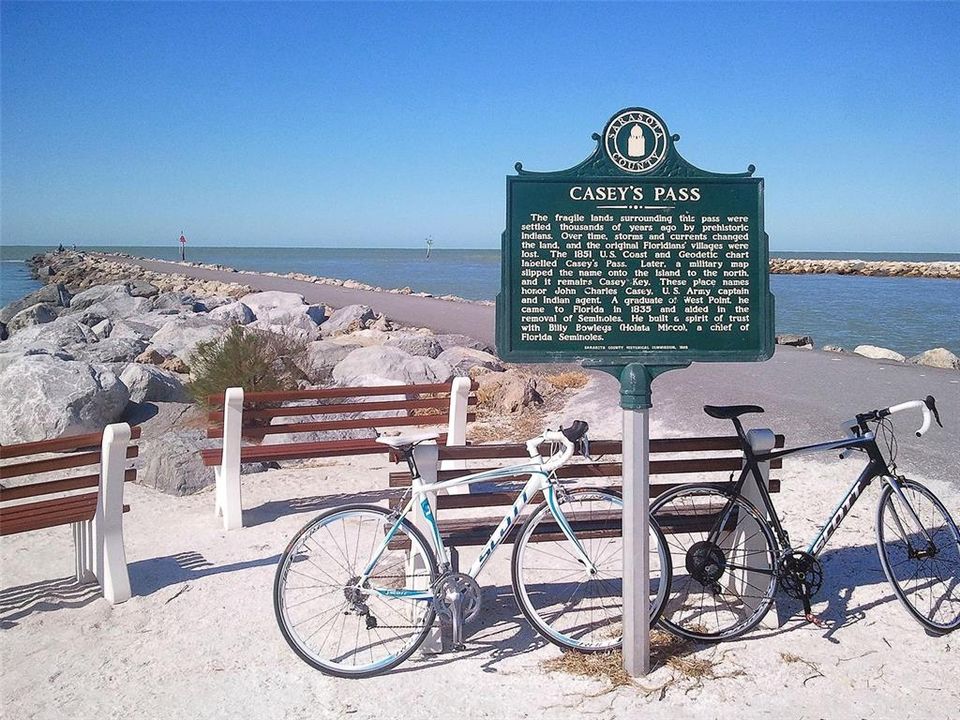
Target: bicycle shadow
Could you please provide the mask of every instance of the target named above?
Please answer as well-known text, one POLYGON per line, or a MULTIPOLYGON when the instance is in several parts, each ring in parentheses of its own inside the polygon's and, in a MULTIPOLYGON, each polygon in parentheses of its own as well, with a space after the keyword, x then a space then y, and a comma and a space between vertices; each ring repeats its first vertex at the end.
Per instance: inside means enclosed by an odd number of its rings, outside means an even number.
MULTIPOLYGON (((844 630, 869 619, 869 610, 891 603, 897 605, 897 611, 906 613, 890 586, 880 563, 875 544, 838 547, 826 551, 819 557, 823 570, 823 584, 812 600, 814 613, 827 625, 822 630, 823 638, 838 645, 844 630), (854 592, 866 587, 883 587, 882 595, 866 600, 854 600, 854 592)), ((776 630, 755 630, 743 639, 753 640, 815 627, 804 620, 802 602, 789 597, 780 588, 773 611, 777 614, 778 626, 776 630)), ((924 628, 927 635, 932 634, 924 628)))
POLYGON ((376 504, 401 495, 403 490, 383 490, 361 491, 328 495, 319 495, 266 502, 251 508, 244 508, 243 513, 244 526, 251 527, 270 523, 288 515, 315 512, 354 503, 376 504))

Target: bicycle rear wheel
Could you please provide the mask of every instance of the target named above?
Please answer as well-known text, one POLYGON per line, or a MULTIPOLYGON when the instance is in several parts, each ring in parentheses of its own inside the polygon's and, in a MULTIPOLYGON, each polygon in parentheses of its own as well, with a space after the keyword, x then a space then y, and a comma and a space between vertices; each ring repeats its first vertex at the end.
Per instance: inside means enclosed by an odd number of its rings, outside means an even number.
POLYGON ((431 601, 404 598, 415 588, 425 590, 431 588, 438 572, 435 556, 421 533, 404 519, 385 550, 375 559, 374 555, 396 522, 384 508, 353 504, 327 511, 306 524, 289 543, 279 562, 274 585, 274 607, 279 628, 289 645, 304 661, 327 674, 342 677, 368 677, 393 668, 408 658, 424 640, 436 615, 431 601), (368 580, 361 584, 358 580, 372 563, 368 580))
POLYGON ((753 505, 740 496, 734 497, 711 486, 701 485, 685 485, 664 494, 654 503, 651 512, 665 535, 673 570, 669 593, 659 623, 675 634, 700 641, 717 641, 730 639, 747 632, 759 623, 771 606, 777 587, 776 560, 776 543, 768 524, 753 505))
POLYGON ((960 533, 955 523, 939 499, 921 483, 904 479, 900 484, 904 496, 922 525, 922 529, 916 526, 913 515, 889 484, 882 490, 877 511, 877 545, 883 569, 897 597, 912 616, 931 632, 942 634, 960 628, 960 533))
MULTIPOLYGON (((622 597, 623 545, 621 533, 622 498, 614 492, 579 488, 557 496, 559 507, 596 571, 591 574, 580 560, 571 542, 562 531, 547 502, 540 503, 522 527, 514 547, 512 562, 513 589, 522 612, 535 629, 551 642, 565 648, 592 653, 621 647, 623 610, 622 597)), ((651 611, 654 623, 666 596, 670 575, 669 560, 662 534, 652 521, 650 535, 650 591, 651 611)))

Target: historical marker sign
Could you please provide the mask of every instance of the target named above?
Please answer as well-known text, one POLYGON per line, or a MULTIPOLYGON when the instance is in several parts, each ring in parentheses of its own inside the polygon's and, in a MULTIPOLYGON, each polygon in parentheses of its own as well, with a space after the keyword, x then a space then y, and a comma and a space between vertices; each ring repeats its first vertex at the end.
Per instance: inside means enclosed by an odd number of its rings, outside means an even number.
POLYGON ((632 107, 616 114, 608 123, 592 156, 571 170, 547 173, 529 172, 517 164, 518 175, 507 177, 507 226, 503 236, 502 287, 497 304, 497 341, 499 356, 518 363, 587 360, 611 365, 635 362, 659 365, 693 361, 752 361, 768 359, 773 353, 773 301, 768 282, 768 241, 763 225, 763 180, 747 173, 722 175, 699 170, 681 158, 663 121, 651 111, 632 107))

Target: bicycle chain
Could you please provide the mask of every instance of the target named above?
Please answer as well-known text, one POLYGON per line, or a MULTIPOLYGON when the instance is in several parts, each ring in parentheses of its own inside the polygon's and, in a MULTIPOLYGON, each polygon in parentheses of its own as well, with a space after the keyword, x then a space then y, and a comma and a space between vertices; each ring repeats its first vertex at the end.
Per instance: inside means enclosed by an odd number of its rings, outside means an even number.
MULTIPOLYGON (((420 577, 430 577, 430 573, 415 573, 411 575, 372 575, 368 578, 383 579, 404 579, 420 577)), ((382 625, 378 623, 375 627, 378 629, 416 629, 420 627, 419 625, 408 625, 404 626, 398 625, 382 625)))

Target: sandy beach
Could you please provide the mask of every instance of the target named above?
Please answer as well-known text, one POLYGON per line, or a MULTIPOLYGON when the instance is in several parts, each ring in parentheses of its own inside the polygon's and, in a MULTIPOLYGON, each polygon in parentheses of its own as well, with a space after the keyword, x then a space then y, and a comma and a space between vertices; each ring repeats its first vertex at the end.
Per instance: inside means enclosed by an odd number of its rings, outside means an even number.
MULTIPOLYGON (((351 500, 383 501, 389 462, 370 458, 318 462, 244 478, 244 500, 250 527, 225 534, 213 517, 211 491, 177 499, 131 484, 125 497, 133 509, 123 520, 134 598, 112 609, 93 586, 76 587, 70 577, 72 552, 69 529, 59 528, 5 538, 0 548, 4 581, 1 597, 4 718, 139 718, 433 718, 439 716, 569 718, 573 713, 609 717, 928 718, 960 704, 956 678, 960 663, 956 637, 930 637, 897 603, 884 579, 875 551, 873 528, 876 489, 870 489, 824 553, 825 584, 814 606, 830 626, 823 630, 799 621, 793 601, 779 603, 780 627, 764 627, 739 640, 717 646, 685 646, 674 659, 635 685, 612 689, 607 681, 548 671, 542 666, 560 653, 537 636, 522 619, 509 588, 509 554, 501 550, 481 578, 485 610, 470 628, 466 652, 413 658, 391 674, 364 681, 337 680, 318 673, 297 659, 281 638, 273 616, 271 590, 276 560, 294 531, 319 510, 351 500)), ((821 459, 788 461, 783 471, 784 490, 775 500, 796 542, 808 537, 856 470, 854 464, 821 459)), ((589 388, 550 420, 582 414, 603 428, 589 388)), ((926 478, 952 510, 960 511, 960 494, 943 482, 926 478)), ((684 433, 660 421, 653 436, 684 433)))

